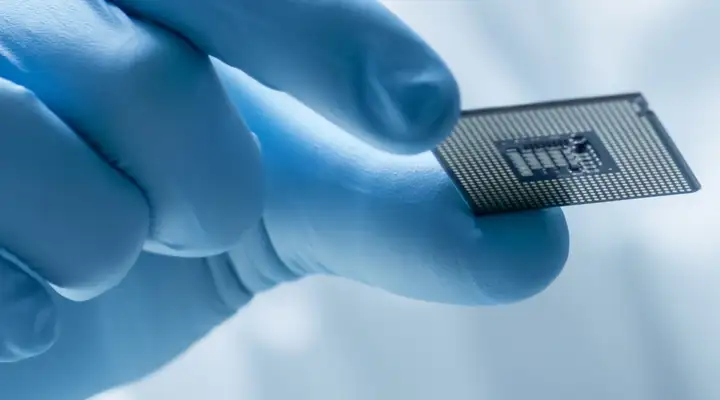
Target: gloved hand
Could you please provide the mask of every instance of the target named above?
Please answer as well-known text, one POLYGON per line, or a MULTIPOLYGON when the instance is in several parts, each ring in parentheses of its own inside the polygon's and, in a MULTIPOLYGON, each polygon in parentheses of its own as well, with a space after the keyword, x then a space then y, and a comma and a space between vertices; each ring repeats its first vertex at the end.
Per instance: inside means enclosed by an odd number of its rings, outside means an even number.
POLYGON ((526 298, 545 288, 559 272, 567 255, 568 230, 559 209, 474 219, 428 150, 445 138, 458 116, 459 96, 451 74, 433 51, 379 3, 365 0, 115 0, 2 0, 0 7, 0 177, 0 361, 0 399, 81 398, 143 376, 172 359, 264 289, 314 273, 344 276, 412 298, 469 305, 504 303, 526 298))

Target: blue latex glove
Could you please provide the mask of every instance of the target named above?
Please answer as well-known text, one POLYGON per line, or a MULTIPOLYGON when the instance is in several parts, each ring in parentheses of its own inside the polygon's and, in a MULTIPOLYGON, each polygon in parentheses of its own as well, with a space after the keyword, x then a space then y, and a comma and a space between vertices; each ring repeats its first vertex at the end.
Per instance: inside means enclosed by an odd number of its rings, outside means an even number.
POLYGON ((344 276, 409 297, 468 305, 505 303, 529 297, 546 287, 558 274, 568 254, 568 233, 561 211, 551 210, 474 219, 430 153, 423 152, 443 139, 457 119, 459 98, 452 75, 431 49, 380 4, 365 0, 120 0, 111 5, 102 0, 3 0, 0 9, 0 188, 0 361, 0 399, 78 399, 141 377, 163 365, 245 305, 255 293, 313 273, 344 276), (226 62, 210 61, 207 53, 226 62), (250 132, 257 134, 262 152, 250 132))

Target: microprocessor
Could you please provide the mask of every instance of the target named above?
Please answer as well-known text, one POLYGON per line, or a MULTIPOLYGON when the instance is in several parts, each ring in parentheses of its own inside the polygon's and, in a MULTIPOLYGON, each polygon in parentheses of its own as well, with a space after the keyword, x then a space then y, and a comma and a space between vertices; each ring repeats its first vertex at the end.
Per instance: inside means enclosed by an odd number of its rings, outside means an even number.
POLYGON ((463 111, 460 119, 450 136, 433 151, 438 160, 475 214, 480 215, 689 193, 698 191, 701 186, 683 157, 641 93, 621 94, 463 111))

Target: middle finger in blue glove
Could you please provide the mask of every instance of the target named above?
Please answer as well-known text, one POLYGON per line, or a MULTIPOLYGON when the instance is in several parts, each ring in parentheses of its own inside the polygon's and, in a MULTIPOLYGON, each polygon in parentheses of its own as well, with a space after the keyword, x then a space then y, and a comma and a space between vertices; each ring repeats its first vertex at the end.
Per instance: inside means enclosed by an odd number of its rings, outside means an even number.
MULTIPOLYGON (((28 90, 0 78, 0 242, 1 254, 9 253, 24 263, 25 271, 62 289, 66 296, 78 300, 92 297, 117 283, 136 261, 148 233, 148 206, 141 192, 135 185, 105 163, 28 90)), ((8 279, 6 285, 13 281, 22 282, 19 286, 32 288, 34 293, 41 293, 41 287, 30 284, 31 279, 8 279)), ((0 270, 0 281, 7 276, 19 276, 20 272, 12 274, 4 266, 0 270)), ((18 322, 0 320, 0 327, 18 322)), ((13 305, 1 304, 6 309, 13 305)), ((44 297, 33 296, 36 300, 44 297)))
POLYGON ((151 207, 152 229, 146 249, 167 254, 206 255, 224 251, 238 240, 243 230, 255 222, 260 215, 262 203, 262 184, 260 156, 256 143, 236 111, 230 105, 206 56, 177 35, 148 23, 132 19, 116 7, 101 0, 2 0, 3 23, 0 27, 0 75, 28 88, 90 144, 110 163, 131 177, 145 193, 151 207))

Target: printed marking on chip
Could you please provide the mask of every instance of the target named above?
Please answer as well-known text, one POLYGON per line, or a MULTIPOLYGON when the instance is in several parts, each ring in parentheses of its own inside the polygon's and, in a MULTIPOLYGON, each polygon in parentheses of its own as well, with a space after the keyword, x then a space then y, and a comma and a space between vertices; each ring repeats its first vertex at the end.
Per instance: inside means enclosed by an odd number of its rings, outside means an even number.
POLYGON ((434 150, 435 155, 474 212, 479 215, 688 193, 700 190, 700 184, 641 93, 624 94, 465 111, 450 137, 434 150))

